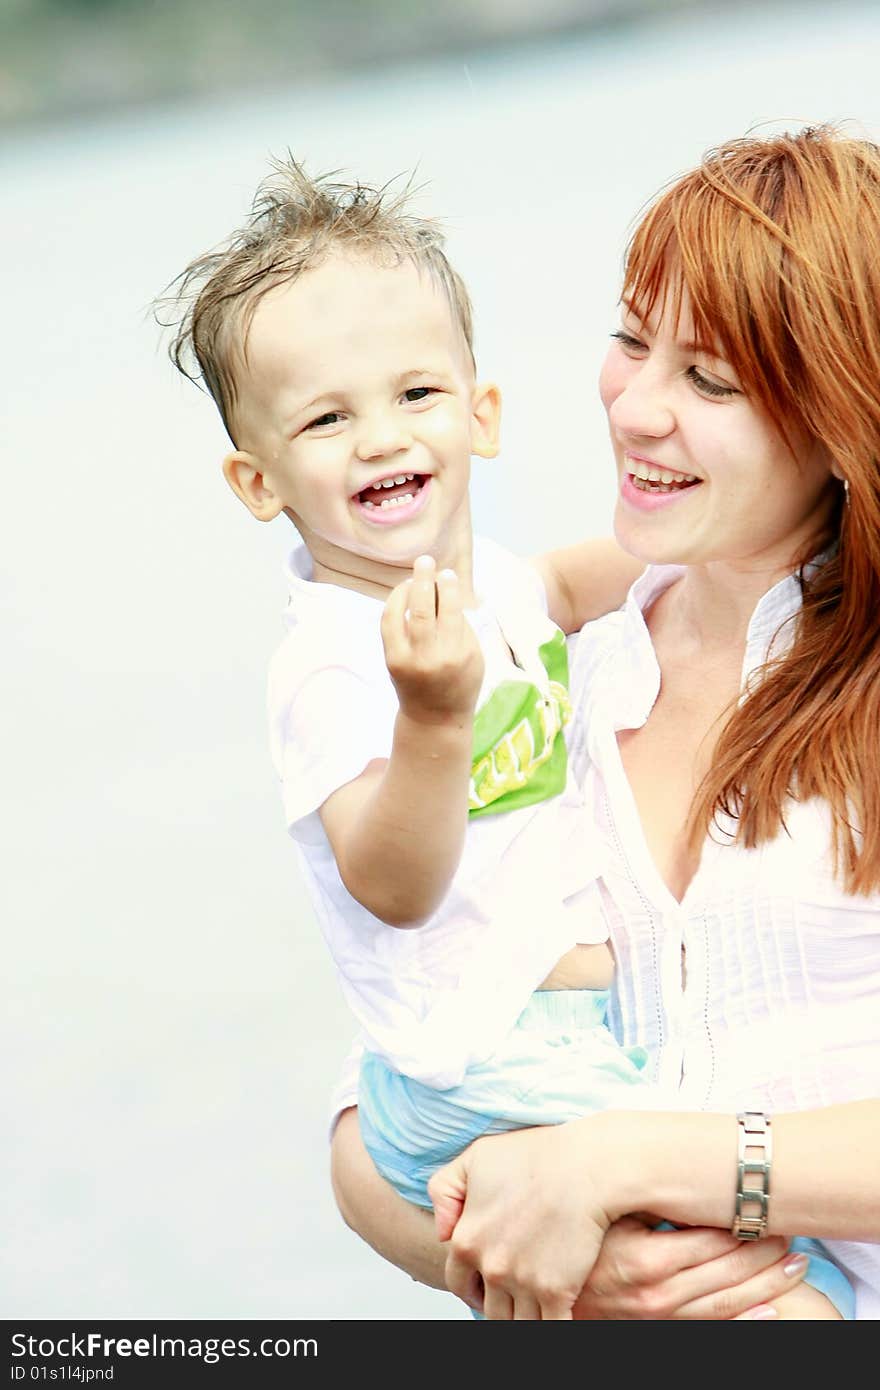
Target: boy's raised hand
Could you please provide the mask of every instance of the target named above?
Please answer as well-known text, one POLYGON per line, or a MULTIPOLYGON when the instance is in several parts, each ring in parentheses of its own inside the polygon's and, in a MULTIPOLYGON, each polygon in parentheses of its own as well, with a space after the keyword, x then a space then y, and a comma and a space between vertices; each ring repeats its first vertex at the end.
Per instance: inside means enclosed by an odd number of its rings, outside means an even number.
POLYGON ((398 696, 401 711, 415 722, 434 724, 472 718, 483 677, 484 661, 476 636, 463 613, 460 587, 454 571, 445 570, 436 575, 434 558, 422 555, 415 562, 412 577, 396 587, 388 598, 382 618, 381 630, 387 666, 398 696))

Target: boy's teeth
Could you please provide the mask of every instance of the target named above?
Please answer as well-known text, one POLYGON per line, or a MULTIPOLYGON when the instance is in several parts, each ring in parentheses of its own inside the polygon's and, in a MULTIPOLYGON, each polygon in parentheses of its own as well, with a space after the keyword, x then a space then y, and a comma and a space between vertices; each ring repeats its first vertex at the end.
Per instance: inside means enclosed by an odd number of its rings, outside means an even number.
POLYGON ((409 481, 413 481, 415 475, 402 475, 397 477, 386 479, 372 486, 377 487, 389 488, 397 485, 401 485, 409 481))
POLYGON ((383 479, 370 484, 358 494, 361 505, 368 508, 378 507, 383 508, 392 504, 410 503, 424 485, 424 479, 416 482, 420 475, 409 473, 383 479))
POLYGON ((368 500, 362 504, 366 508, 389 509, 412 501, 414 494, 408 492, 391 497, 383 499, 378 504, 368 500))

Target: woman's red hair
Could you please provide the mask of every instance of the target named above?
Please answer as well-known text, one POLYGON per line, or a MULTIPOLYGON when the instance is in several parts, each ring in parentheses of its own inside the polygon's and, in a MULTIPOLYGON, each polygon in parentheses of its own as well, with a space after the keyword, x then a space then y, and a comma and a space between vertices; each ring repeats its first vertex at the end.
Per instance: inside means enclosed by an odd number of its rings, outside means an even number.
POLYGON ((664 191, 639 224, 628 249, 623 295, 645 318, 659 300, 688 291, 698 337, 719 344, 748 397, 772 419, 786 440, 798 425, 824 444, 847 481, 833 513, 833 534, 815 538, 817 549, 840 539, 836 551, 819 569, 801 570, 803 605, 789 651, 767 664, 761 681, 731 715, 720 737, 713 764, 695 802, 693 826, 700 837, 720 811, 737 817, 737 840, 751 848, 784 830, 786 801, 821 797, 832 809, 834 867, 849 893, 880 891, 880 147, 821 126, 793 135, 734 141, 708 154, 700 167, 664 191))

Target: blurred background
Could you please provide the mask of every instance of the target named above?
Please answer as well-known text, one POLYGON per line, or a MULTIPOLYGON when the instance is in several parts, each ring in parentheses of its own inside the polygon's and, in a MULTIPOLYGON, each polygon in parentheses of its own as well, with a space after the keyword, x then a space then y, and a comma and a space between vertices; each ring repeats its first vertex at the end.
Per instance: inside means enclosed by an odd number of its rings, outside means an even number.
POLYGON ((505 391, 505 444, 499 461, 479 464, 474 483, 478 527, 523 553, 608 531, 615 487, 595 380, 615 311, 624 238, 641 205, 711 145, 739 134, 834 120, 880 135, 880 7, 873 3, 647 3, 636 0, 374 0, 0 0, 0 268, 3 476, 1 571, 4 615, 2 878, 8 1069, 3 1311, 6 1318, 463 1318, 464 1308, 387 1266, 340 1223, 327 1182, 326 1100, 353 1033, 299 881, 267 752, 264 719, 265 664, 281 633, 281 557, 295 538, 286 521, 260 528, 226 489, 218 467, 227 442, 211 402, 173 372, 148 306, 193 255, 219 242, 243 217, 270 157, 290 150, 314 172, 338 169, 369 183, 416 171, 418 211, 441 218, 476 305, 478 366, 505 391))

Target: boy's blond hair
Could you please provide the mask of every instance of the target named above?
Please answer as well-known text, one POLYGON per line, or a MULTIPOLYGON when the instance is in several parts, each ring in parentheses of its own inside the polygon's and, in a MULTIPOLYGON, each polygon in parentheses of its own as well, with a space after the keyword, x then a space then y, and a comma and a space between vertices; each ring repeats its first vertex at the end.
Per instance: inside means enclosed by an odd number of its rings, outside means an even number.
POLYGON ((335 173, 313 178, 292 158, 272 162, 274 171, 258 187, 248 220, 218 248, 194 259, 170 287, 173 293, 159 302, 157 316, 176 330, 168 351, 174 364, 190 380, 203 383, 217 405, 231 439, 236 396, 235 366, 246 362, 248 332, 260 299, 274 287, 294 280, 321 262, 335 248, 393 265, 408 259, 427 271, 446 294, 473 360, 472 311, 467 289, 444 255, 444 238, 435 222, 411 216, 406 210, 411 190, 409 183, 398 193, 365 185, 334 183, 335 173), (172 320, 165 319, 164 311, 171 305, 176 311, 172 320))

